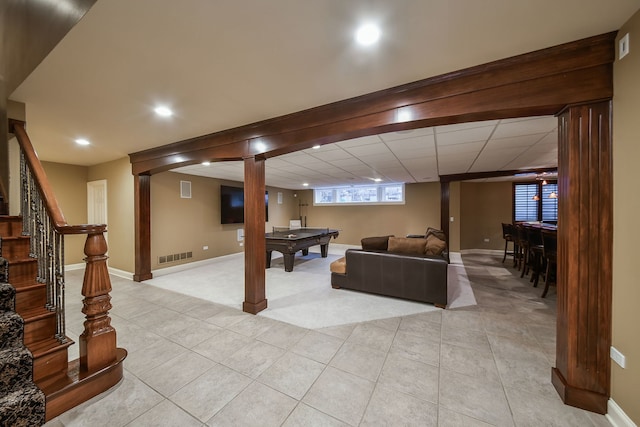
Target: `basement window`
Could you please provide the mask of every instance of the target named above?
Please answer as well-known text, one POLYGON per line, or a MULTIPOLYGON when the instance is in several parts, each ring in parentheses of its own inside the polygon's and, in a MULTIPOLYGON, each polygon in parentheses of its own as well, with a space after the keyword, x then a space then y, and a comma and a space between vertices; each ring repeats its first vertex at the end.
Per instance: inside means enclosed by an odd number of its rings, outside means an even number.
POLYGON ((405 204, 405 198, 404 183, 398 184, 369 185, 357 186, 331 187, 314 189, 314 206, 360 205, 372 204, 374 205, 397 204, 405 204))

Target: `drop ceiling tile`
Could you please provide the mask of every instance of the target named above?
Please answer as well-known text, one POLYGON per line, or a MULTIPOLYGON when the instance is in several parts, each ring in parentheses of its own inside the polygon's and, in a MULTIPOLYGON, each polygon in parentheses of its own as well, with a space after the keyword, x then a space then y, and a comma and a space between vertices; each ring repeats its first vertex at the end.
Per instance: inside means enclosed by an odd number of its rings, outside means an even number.
POLYGON ((421 148, 426 146, 430 147, 434 147, 435 141, 433 135, 426 136, 414 137, 398 140, 394 140, 385 142, 388 147, 392 150, 396 151, 397 150, 406 149, 421 148))
POLYGON ((550 132, 557 128, 557 119, 552 116, 546 116, 539 118, 502 123, 498 126, 494 134, 493 138, 504 138, 525 135, 550 132))
POLYGON ((518 147, 529 147, 534 145, 543 139, 548 134, 535 134, 531 135, 527 135, 515 137, 503 138, 498 139, 493 137, 487 144, 485 148, 487 150, 500 150, 505 148, 518 147))
POLYGON ((492 133, 494 128, 490 126, 481 127, 443 133, 436 131, 436 142, 439 149, 441 146, 468 143, 480 141, 484 142, 488 140, 492 133))
POLYGON ((428 157, 436 157, 436 152, 435 147, 425 147, 423 148, 413 149, 398 151, 394 151, 393 153, 396 157, 402 161, 409 159, 415 158, 428 157))
POLYGON ((460 154, 469 155, 477 155, 484 146, 486 141, 479 141, 477 142, 472 142, 460 144, 450 145, 444 145, 442 146, 438 144, 438 156, 447 155, 456 155, 460 154))
POLYGON ((420 128, 422 129, 417 129, 405 131, 391 132, 379 135, 382 140, 388 143, 388 142, 409 139, 424 137, 433 138, 433 128, 420 128))
POLYGON ((351 155, 361 158, 367 156, 379 154, 385 154, 389 155, 391 152, 385 144, 381 143, 377 143, 375 144, 370 144, 350 147, 346 149, 351 155))
POLYGON ((314 154, 315 158, 329 162, 331 162, 336 160, 340 160, 353 158, 353 156, 347 152, 343 150, 332 150, 328 151, 320 151, 314 154))
POLYGON ((339 142, 334 144, 341 148, 350 148, 359 146, 363 145, 376 144, 382 143, 378 135, 371 135, 373 136, 368 136, 347 140, 339 142))
POLYGON ((496 120, 487 120, 489 121, 472 122, 455 124, 440 126, 435 126, 435 132, 439 134, 441 133, 454 132, 458 131, 471 129, 485 127, 489 127, 493 128, 500 121, 496 120))
POLYGON ((351 158, 335 160, 331 162, 331 164, 337 167, 344 168, 349 168, 349 167, 362 165, 362 161, 355 157, 349 157, 351 158))

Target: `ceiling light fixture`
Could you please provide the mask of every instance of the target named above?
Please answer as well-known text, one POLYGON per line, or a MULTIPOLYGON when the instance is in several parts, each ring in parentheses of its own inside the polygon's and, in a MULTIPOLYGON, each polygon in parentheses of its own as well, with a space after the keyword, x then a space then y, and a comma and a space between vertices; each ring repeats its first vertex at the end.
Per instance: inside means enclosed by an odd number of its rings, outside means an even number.
POLYGON ((201 163, 203 166, 209 166, 211 163, 209 161, 205 161, 201 163))
POLYGON ((383 180, 380 178, 374 178, 374 180, 373 178, 374 182, 380 182, 383 180))
POLYGON ((375 44, 379 40, 381 33, 379 27, 373 24, 365 24, 358 28, 355 35, 356 40, 360 45, 365 46, 369 46, 375 44))
POLYGON ((304 187, 308 187, 309 185, 309 183, 306 183, 306 182, 302 184, 304 187))
POLYGON ((75 140, 76 144, 85 146, 90 145, 90 141, 87 141, 89 140, 82 138, 80 138, 75 140))
POLYGON ((557 193, 555 192, 551 192, 548 197, 548 198, 557 199, 558 197, 557 193))
POLYGON ((316 146, 315 144, 312 148, 317 150, 318 149, 321 147, 318 143, 316 146))
POLYGON ((154 111, 158 116, 165 117, 170 117, 173 115, 173 111, 169 108, 165 106, 157 106, 154 110, 154 111))

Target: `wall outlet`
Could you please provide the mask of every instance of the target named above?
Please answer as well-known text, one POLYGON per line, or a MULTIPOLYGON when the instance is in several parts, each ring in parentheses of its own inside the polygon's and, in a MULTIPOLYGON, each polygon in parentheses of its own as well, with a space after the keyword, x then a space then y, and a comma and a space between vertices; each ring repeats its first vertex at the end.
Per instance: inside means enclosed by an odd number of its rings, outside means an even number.
POLYGON ((630 50, 629 41, 629 33, 626 33, 619 41, 619 60, 621 59, 628 54, 630 50))
POLYGON ((486 243, 490 242, 490 239, 488 238, 484 238, 484 242, 486 243))
POLYGON ((242 247, 244 245, 243 242, 240 242, 239 245, 240 246, 242 247))
POLYGON ((454 218, 452 215, 450 218, 450 222, 454 222, 454 218))
POLYGON ((207 246, 203 246, 203 250, 207 250, 210 248, 207 246))
POLYGON ((615 361, 620 367, 625 368, 626 366, 626 359, 624 355, 614 347, 612 345, 610 348, 610 355, 611 359, 615 361))

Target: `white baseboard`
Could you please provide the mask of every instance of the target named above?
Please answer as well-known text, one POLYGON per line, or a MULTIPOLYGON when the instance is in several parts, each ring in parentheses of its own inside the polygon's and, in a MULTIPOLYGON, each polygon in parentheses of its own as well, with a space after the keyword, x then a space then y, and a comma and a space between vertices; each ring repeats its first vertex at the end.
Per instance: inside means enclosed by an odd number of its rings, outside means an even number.
POLYGON ((118 277, 124 278, 129 280, 133 280, 133 278, 134 274, 130 272, 110 267, 108 267, 108 270, 110 274, 118 277))
POLYGON ((476 253, 492 255, 503 255, 504 251, 503 250, 493 249, 464 249, 459 252, 463 254, 468 253, 476 253))
POLYGON ((243 256, 243 252, 237 252, 239 253, 230 254, 198 261, 182 264, 177 265, 154 270, 152 272, 153 277, 157 277, 194 268, 201 266, 210 264, 222 261, 231 257, 243 256))
POLYGON ((86 265, 86 263, 76 263, 78 264, 73 264, 65 265, 64 267, 65 271, 70 271, 84 269, 86 265))
POLYGON ((606 415, 607 420, 611 423, 613 427, 638 427, 615 402, 613 399, 608 399, 608 412, 606 415))

